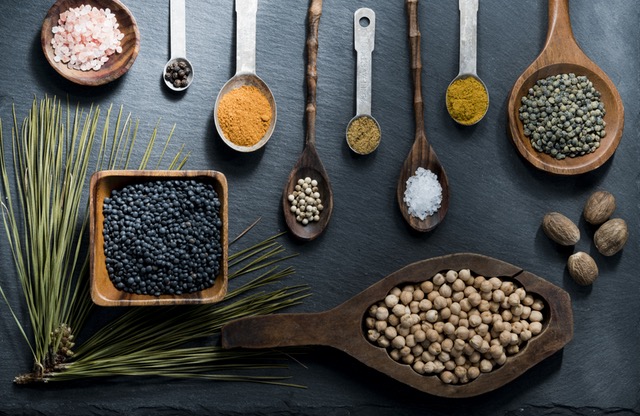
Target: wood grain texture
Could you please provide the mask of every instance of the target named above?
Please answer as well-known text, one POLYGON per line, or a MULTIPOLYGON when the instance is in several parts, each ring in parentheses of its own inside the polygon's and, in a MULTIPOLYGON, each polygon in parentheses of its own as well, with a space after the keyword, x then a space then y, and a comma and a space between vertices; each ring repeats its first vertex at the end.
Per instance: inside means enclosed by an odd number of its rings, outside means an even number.
POLYGON ((307 62, 306 69, 307 98, 305 111, 306 117, 306 133, 304 149, 289 175, 282 197, 282 205, 286 224, 291 233, 297 238, 303 241, 313 240, 323 233, 329 222, 333 208, 333 193, 330 183, 328 174, 325 169, 315 147, 316 133, 315 123, 316 119, 317 64, 319 23, 322 12, 322 0, 310 0, 308 12, 308 31, 306 43, 307 62), (298 179, 309 177, 318 181, 318 186, 324 208, 320 215, 320 220, 304 225, 296 221, 296 215, 289 210, 288 194, 292 194, 298 179))
POLYGON ((218 302, 222 300, 226 294, 228 285, 228 191, 226 178, 222 173, 208 170, 174 171, 139 170, 114 170, 96 172, 91 176, 90 191, 90 264, 91 295, 93 302, 101 306, 150 306, 184 304, 200 304, 218 302), (104 199, 111 195, 112 190, 121 188, 127 185, 153 180, 181 180, 193 179, 213 186, 221 203, 219 215, 222 222, 221 238, 222 254, 220 271, 212 287, 198 292, 180 295, 163 295, 159 296, 131 294, 117 289, 110 280, 106 267, 103 231, 104 222, 103 207, 104 199))
POLYGON ((624 107, 620 96, 616 87, 604 71, 595 64, 580 48, 574 37, 569 16, 569 0, 549 0, 549 18, 546 42, 540 54, 515 82, 508 100, 508 127, 511 139, 520 154, 536 168, 558 175, 574 175, 589 172, 603 165, 614 153, 622 137, 624 125, 624 107), (521 99, 538 80, 561 73, 573 73, 586 76, 600 93, 606 112, 604 119, 606 123, 606 135, 601 141, 601 146, 595 152, 582 156, 558 160, 550 155, 537 151, 531 146, 530 139, 524 135, 523 125, 519 118, 519 110, 521 99))
POLYGON ((519 377, 530 368, 564 347, 573 338, 573 318, 570 297, 565 291, 541 278, 518 267, 494 258, 472 253, 458 253, 417 262, 396 271, 335 308, 321 313, 301 314, 281 314, 241 319, 233 322, 222 328, 222 348, 274 348, 288 346, 315 345, 332 347, 344 352, 368 366, 418 390, 438 396, 457 398, 476 396, 496 389, 519 377), (425 376, 417 373, 407 365, 401 364, 390 358, 386 350, 372 344, 367 340, 363 322, 369 308, 373 304, 384 299, 392 288, 399 285, 422 282, 439 272, 451 269, 458 270, 468 267, 474 274, 501 278, 515 282, 545 302, 543 331, 527 343, 520 353, 510 357, 504 365, 489 373, 483 373, 475 380, 465 385, 446 385, 435 376, 425 376))
POLYGON ((133 64, 139 52, 140 46, 140 33, 135 19, 127 7, 118 0, 57 0, 49 10, 43 22, 41 32, 41 46, 47 60, 54 69, 65 78, 77 84, 88 86, 96 86, 105 84, 117 79, 126 73, 133 64), (60 14, 73 7, 78 7, 84 4, 103 9, 109 8, 115 14, 120 30, 125 36, 121 41, 122 52, 111 55, 106 63, 97 71, 92 70, 86 71, 77 70, 68 68, 66 64, 54 61, 54 53, 51 41, 53 37, 52 28, 57 25, 60 14))
POLYGON ((439 161, 435 152, 427 140, 425 131, 424 114, 424 105, 422 95, 422 80, 421 37, 418 20, 418 0, 407 0, 406 4, 408 21, 411 58, 411 68, 414 90, 413 102, 415 125, 415 136, 413 145, 401 169, 397 185, 397 199, 401 213, 408 224, 414 229, 421 232, 428 232, 435 228, 445 217, 449 207, 449 188, 448 179, 444 168, 439 161), (422 167, 435 173, 442 188, 442 203, 438 211, 422 220, 409 214, 407 205, 404 201, 404 194, 406 190, 406 181, 415 174, 418 167, 422 167))

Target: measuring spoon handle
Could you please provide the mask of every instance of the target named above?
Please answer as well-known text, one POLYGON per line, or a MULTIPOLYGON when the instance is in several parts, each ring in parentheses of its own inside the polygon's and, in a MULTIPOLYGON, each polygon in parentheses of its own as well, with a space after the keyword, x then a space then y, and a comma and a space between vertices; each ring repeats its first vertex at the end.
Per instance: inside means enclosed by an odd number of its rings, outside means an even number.
POLYGON ((477 14, 479 6, 479 0, 459 0, 460 22, 460 43, 459 74, 476 74, 477 70, 477 14))
POLYGON ((356 115, 371 115, 372 91, 372 53, 374 49, 375 39, 375 15, 374 11, 368 8, 360 8, 354 14, 354 47, 357 53, 357 64, 356 81, 357 85, 356 100, 356 115))
POLYGON ((186 58, 186 23, 185 0, 170 0, 170 35, 171 55, 171 59, 178 58, 186 58))
POLYGON ((236 45, 236 74, 243 73, 248 73, 255 74, 256 68, 256 27, 258 0, 236 0, 235 4, 235 8, 237 16, 236 45))

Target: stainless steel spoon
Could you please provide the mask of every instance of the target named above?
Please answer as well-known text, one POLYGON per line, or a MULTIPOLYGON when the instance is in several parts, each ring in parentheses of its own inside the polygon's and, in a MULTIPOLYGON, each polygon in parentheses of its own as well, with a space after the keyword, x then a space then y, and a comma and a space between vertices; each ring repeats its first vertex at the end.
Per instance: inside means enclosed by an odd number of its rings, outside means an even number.
POLYGON ((372 92, 371 84, 372 82, 372 53, 374 49, 375 37, 375 12, 368 8, 360 8, 354 14, 354 47, 357 53, 356 92, 356 114, 350 121, 346 129, 347 142, 352 151, 359 154, 368 154, 374 151, 378 147, 381 137, 381 130, 378 122, 371 114, 372 92), (378 132, 378 137, 377 142, 373 148, 365 152, 360 151, 354 148, 348 138, 351 129, 354 122, 362 118, 367 118, 373 121, 378 132))
POLYGON ((183 91, 187 89, 193 81, 194 75, 193 67, 191 63, 186 57, 186 27, 185 4, 185 0, 170 0, 170 27, 171 57, 164 67, 162 76, 165 83, 171 90, 178 91, 183 91), (186 79, 187 83, 185 86, 176 87, 172 82, 168 80, 165 76, 169 67, 174 63, 180 63, 184 62, 189 72, 186 79))
POLYGON ((224 84, 217 97, 214 111, 216 128, 221 138, 229 147, 241 152, 252 152, 264 146, 271 136, 275 128, 277 116, 276 103, 272 92, 264 81, 256 75, 256 25, 258 0, 236 0, 235 5, 237 16, 236 51, 236 74, 224 84), (218 107, 222 97, 227 93, 243 86, 254 86, 265 96, 272 109, 271 122, 264 136, 255 144, 251 146, 240 146, 234 143, 226 137, 219 123, 218 116, 218 107))
POLYGON ((459 63, 459 74, 452 80, 447 89, 447 108, 449 109, 449 89, 457 80, 470 77, 479 81, 487 95, 487 104, 481 117, 470 122, 456 119, 449 111, 453 119, 460 124, 467 125, 473 125, 480 121, 485 115, 489 105, 489 95, 486 86, 477 74, 477 14, 479 6, 479 0, 459 0, 460 20, 460 40, 459 63))

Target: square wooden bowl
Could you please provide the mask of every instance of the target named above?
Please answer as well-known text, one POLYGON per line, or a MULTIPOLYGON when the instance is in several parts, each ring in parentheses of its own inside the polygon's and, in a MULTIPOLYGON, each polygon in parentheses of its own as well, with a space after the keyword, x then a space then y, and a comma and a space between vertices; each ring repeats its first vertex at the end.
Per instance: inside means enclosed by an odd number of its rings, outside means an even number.
POLYGON ((91 295, 93 302, 101 306, 136 306, 159 305, 194 304, 214 303, 222 300, 226 294, 228 285, 228 193, 226 177, 220 172, 206 170, 178 171, 130 170, 97 171, 91 178, 90 192, 90 263, 91 295), (120 189, 127 185, 157 180, 181 180, 191 180, 212 185, 218 195, 220 206, 219 216, 222 222, 221 237, 222 254, 219 273, 216 277, 214 285, 207 289, 197 292, 178 295, 139 295, 125 292, 117 289, 109 278, 104 250, 104 239, 103 234, 104 220, 103 209, 104 199, 110 197, 112 190, 120 189))

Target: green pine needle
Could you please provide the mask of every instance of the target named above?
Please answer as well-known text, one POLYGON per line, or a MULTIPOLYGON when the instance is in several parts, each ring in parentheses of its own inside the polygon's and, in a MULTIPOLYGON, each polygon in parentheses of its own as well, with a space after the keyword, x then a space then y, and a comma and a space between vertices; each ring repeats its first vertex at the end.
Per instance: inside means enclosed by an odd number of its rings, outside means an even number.
MULTIPOLYGON (((258 275, 229 291, 223 302, 213 305, 132 308, 77 345, 76 341, 94 306, 89 298, 88 255, 87 251, 88 203, 85 193, 89 175, 95 170, 127 168, 132 164, 139 123, 119 109, 113 127, 111 106, 101 118, 101 109, 94 105, 86 112, 78 105, 73 111, 55 98, 47 98, 34 100, 29 114, 20 125, 14 108, 11 146, 12 154, 7 156, 0 122, 0 165, 3 221, 29 317, 29 325, 23 324, 9 305, 10 312, 33 354, 34 364, 32 372, 16 377, 15 382, 21 384, 111 376, 163 376, 228 381, 246 381, 291 386, 283 376, 243 374, 249 370, 269 370, 283 367, 269 352, 225 351, 213 343, 223 325, 238 318, 272 313, 300 303, 308 294, 306 286, 265 289, 295 272, 289 267, 281 267, 280 263, 292 257, 276 241, 277 235, 229 256, 230 281, 245 275, 258 275)), ((155 125, 137 168, 144 169, 152 162, 159 126, 155 125)), ((168 164, 168 169, 181 169, 188 159, 183 146, 168 164)), ((172 129, 155 164, 156 170, 162 165, 173 133, 172 129)), ((0 296, 9 304, 0 279, 0 296)), ((257 220, 233 242, 255 226, 257 220)))

